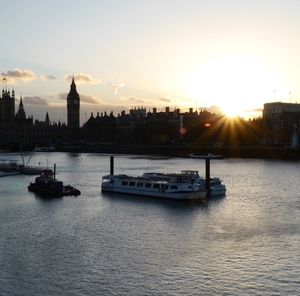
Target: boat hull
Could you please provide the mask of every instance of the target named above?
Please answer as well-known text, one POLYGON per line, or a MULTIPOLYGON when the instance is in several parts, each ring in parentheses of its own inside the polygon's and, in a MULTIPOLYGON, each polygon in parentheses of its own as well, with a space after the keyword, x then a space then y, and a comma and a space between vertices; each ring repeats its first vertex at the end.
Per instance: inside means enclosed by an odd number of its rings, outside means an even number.
POLYGON ((226 190, 225 186, 222 188, 211 188, 209 194, 211 196, 219 196, 224 195, 226 194, 226 190))
POLYGON ((119 187, 105 186, 105 184, 102 184, 102 192, 109 192, 125 194, 143 196, 161 198, 167 199, 186 200, 198 200, 205 199, 206 197, 206 193, 205 191, 183 192, 167 192, 149 191, 134 189, 119 187))

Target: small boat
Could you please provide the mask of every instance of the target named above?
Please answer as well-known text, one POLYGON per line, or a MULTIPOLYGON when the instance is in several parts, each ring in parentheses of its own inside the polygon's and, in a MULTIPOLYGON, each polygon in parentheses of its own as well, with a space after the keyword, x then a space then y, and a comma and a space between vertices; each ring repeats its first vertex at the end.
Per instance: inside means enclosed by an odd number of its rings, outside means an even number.
POLYGON ((222 183, 221 179, 217 177, 214 177, 210 179, 210 186, 209 195, 212 196, 218 196, 225 195, 226 193, 226 186, 223 184, 222 183))
POLYGON ((52 145, 48 146, 37 146, 34 148, 34 152, 55 152, 56 150, 56 148, 52 145))
POLYGON ((196 182, 196 178, 187 177, 181 174, 173 174, 151 173, 146 173, 141 176, 135 177, 121 174, 119 175, 107 175, 103 176, 101 188, 103 192, 111 192, 144 196, 172 199, 187 200, 204 200, 207 194, 204 183, 196 182))
POLYGON ((213 154, 209 153, 208 155, 192 154, 194 153, 190 154, 191 159, 192 158, 203 159, 208 159, 206 158, 213 159, 224 159, 224 156, 220 154, 213 154))
POLYGON ((72 195, 77 196, 81 194, 81 192, 73 187, 69 185, 64 186, 62 181, 60 181, 56 180, 55 175, 55 168, 54 171, 47 169, 40 174, 41 175, 34 180, 36 181, 32 183, 28 186, 28 190, 37 194, 44 197, 59 197, 72 195))
POLYGON ((38 175, 42 173, 46 170, 45 168, 38 166, 40 167, 35 166, 31 166, 25 165, 27 166, 21 165, 19 165, 19 171, 21 174, 28 175, 38 175))

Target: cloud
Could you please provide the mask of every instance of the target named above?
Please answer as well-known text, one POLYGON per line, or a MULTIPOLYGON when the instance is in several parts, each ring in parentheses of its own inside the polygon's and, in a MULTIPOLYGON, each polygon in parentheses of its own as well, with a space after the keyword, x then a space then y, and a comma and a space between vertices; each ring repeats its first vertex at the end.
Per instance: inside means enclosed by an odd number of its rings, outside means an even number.
MULTIPOLYGON (((79 93, 80 99, 80 103, 87 104, 103 104, 103 101, 100 99, 99 99, 92 95, 80 94, 79 93)), ((61 100, 66 100, 68 95, 67 93, 60 93, 59 95, 58 93, 58 98, 61 100)))
POLYGON ((118 95, 119 89, 125 86, 125 83, 115 84, 113 84, 107 83, 108 86, 113 88, 114 90, 114 95, 118 95))
POLYGON ((121 97, 120 100, 124 102, 126 104, 143 104, 145 103, 143 99, 134 97, 121 97))
POLYGON ((80 94, 80 101, 81 103, 92 104, 103 104, 103 101, 102 101, 94 96, 90 95, 88 95, 80 94))
POLYGON ((205 110, 212 113, 218 114, 223 113, 223 111, 221 107, 214 105, 207 107, 201 107, 197 109, 205 110))
POLYGON ((26 82, 27 81, 35 80, 36 78, 36 76, 34 72, 30 70, 25 70, 27 69, 22 70, 18 68, 13 69, 15 70, 10 70, 5 73, 6 72, 2 72, 1 75, 2 79, 5 77, 8 83, 13 83, 17 80, 26 82))
MULTIPOLYGON (((77 75, 74 75, 75 83, 78 84, 100 84, 102 81, 99 79, 95 78, 88 74, 81 73, 77 75)), ((73 75, 67 75, 69 76, 65 76, 66 81, 70 83, 72 81, 73 75)))
POLYGON ((260 107, 261 108, 255 108, 251 110, 246 110, 246 112, 262 112, 264 108, 260 107))
POLYGON ((160 101, 165 102, 172 102, 174 101, 170 98, 162 97, 157 99, 160 101))
POLYGON ((60 93, 57 95, 60 100, 66 100, 68 95, 68 93, 60 93))
POLYGON ((42 75, 40 76, 41 80, 55 80, 58 78, 52 75, 42 75))
POLYGON ((24 105, 25 104, 32 105, 39 105, 46 106, 48 105, 48 101, 46 99, 36 96, 27 96, 23 98, 24 105))

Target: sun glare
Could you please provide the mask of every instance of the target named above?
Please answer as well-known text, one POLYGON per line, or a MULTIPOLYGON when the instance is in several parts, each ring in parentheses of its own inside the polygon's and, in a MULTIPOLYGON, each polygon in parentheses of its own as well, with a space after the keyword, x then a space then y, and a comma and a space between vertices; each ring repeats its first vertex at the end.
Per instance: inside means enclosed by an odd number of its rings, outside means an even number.
POLYGON ((283 79, 276 75, 272 69, 254 59, 233 57, 235 58, 226 58, 213 60, 204 64, 199 65, 192 71, 186 75, 183 84, 183 92, 194 101, 197 101, 199 107, 204 106, 208 107, 214 105, 220 107, 224 114, 231 117, 238 116, 245 116, 245 113, 262 106, 266 99, 271 97, 273 90, 277 88, 285 89, 283 83, 283 79))
POLYGON ((238 106, 234 107, 236 106, 232 105, 234 106, 230 105, 232 106, 225 106, 220 108, 222 108, 222 112, 228 117, 232 118, 234 117, 243 116, 244 114, 243 115, 243 110, 240 110, 238 106))

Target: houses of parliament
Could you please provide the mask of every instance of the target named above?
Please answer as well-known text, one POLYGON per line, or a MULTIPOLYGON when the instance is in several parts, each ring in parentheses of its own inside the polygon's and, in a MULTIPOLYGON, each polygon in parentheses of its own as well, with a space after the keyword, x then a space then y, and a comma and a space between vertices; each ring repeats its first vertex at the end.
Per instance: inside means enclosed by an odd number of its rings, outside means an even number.
POLYGON ((59 141, 68 140, 78 131, 80 126, 79 122, 80 108, 80 98, 76 89, 76 85, 73 77, 69 93, 67 97, 67 124, 59 122, 57 123, 51 122, 48 112, 46 112, 44 121, 34 120, 33 116, 27 117, 24 106, 23 98, 20 96, 19 104, 17 112, 15 112, 16 106, 16 99, 14 90, 3 89, 0 98, 0 147, 12 147, 20 144, 25 145, 33 145, 43 143, 47 144, 47 142, 52 141, 54 142, 59 141))
POLYGON ((95 147, 99 144, 108 146, 113 145, 119 146, 126 145, 178 145, 215 146, 229 147, 234 146, 247 146, 278 145, 284 147, 299 146, 300 105, 288 103, 269 103, 265 104, 262 118, 251 120, 238 119, 234 126, 223 114, 216 114, 203 110, 199 111, 192 108, 185 112, 181 112, 177 107, 172 110, 166 106, 164 111, 158 111, 155 107, 150 110, 143 107, 131 108, 127 114, 124 110, 115 116, 113 112, 93 112, 84 124, 80 127, 80 97, 77 91, 74 76, 66 99, 67 123, 51 122, 51 117, 45 109, 45 120, 34 120, 33 116, 27 117, 25 111, 26 107, 21 96, 17 107, 14 90, 3 89, 0 98, 0 148, 20 147, 19 145, 31 147, 50 144, 62 147, 76 143, 84 147, 95 147))

